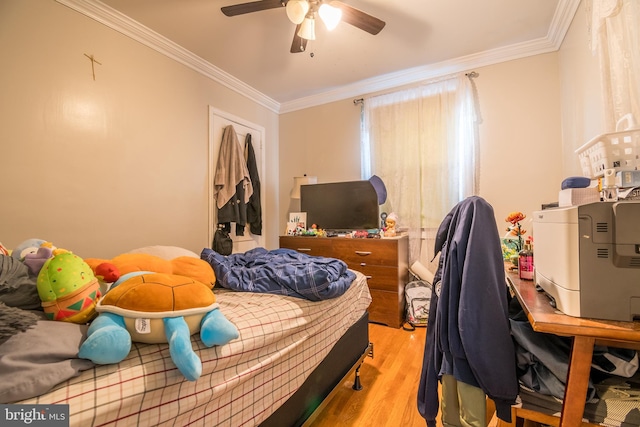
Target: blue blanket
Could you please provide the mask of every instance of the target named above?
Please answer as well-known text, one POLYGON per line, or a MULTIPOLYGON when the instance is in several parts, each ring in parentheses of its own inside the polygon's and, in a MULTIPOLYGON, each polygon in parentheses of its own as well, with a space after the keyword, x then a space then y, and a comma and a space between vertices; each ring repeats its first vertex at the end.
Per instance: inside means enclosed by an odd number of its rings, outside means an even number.
POLYGON ((285 295, 317 301, 338 297, 345 292, 355 278, 355 273, 349 270, 343 261, 333 258, 311 256, 288 249, 279 249, 268 251, 264 248, 256 248, 246 252, 224 256, 210 249, 204 248, 200 257, 211 265, 216 275, 217 283, 222 287, 238 291, 258 292, 285 295))

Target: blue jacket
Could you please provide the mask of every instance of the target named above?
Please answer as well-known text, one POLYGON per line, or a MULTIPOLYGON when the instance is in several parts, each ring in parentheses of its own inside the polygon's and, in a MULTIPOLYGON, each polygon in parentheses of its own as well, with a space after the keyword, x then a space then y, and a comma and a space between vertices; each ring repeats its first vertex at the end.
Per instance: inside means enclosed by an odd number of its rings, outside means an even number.
POLYGON ((514 345, 510 333, 507 291, 500 241, 492 207, 483 198, 472 196, 457 204, 442 221, 436 236, 435 253, 440 252, 440 263, 434 279, 435 292, 431 299, 426 342, 418 395, 418 410, 430 426, 434 426, 439 405, 438 396, 438 382, 444 374, 453 375, 457 380, 480 388, 495 402, 498 418, 511 422, 511 405, 515 403, 519 388, 517 377, 514 345))

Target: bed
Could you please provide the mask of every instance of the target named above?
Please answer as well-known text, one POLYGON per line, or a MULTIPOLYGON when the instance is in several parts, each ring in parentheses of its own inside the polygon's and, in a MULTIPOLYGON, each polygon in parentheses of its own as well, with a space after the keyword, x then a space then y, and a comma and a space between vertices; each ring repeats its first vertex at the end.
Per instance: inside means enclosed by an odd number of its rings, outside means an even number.
MULTIPOLYGON (((51 343, 40 342, 43 336, 51 336, 51 330, 41 330, 41 326, 65 328, 59 344, 74 347, 82 338, 87 326, 40 320, 37 327, 23 332, 23 336, 33 335, 33 344, 29 350, 14 351, 6 347, 16 336, 0 346, 0 359, 7 357, 28 362, 25 366, 13 370, 14 381, 35 380, 37 387, 27 391, 32 394, 63 376, 71 377, 39 395, 11 402, 23 404, 68 404, 71 426, 166 426, 170 425, 189 426, 209 425, 224 426, 288 426, 301 425, 345 376, 356 370, 370 351, 367 309, 371 300, 365 276, 354 271, 355 279, 341 296, 320 301, 265 293, 245 292, 214 288, 221 312, 239 329, 240 338, 218 347, 206 348, 195 334, 191 339, 193 348, 202 361, 203 371, 199 379, 192 382, 185 380, 173 363, 166 344, 147 344, 135 343, 125 361, 111 365, 95 365, 83 359, 77 359, 74 352, 53 350, 51 343), (56 374, 45 381, 28 376, 29 360, 37 364, 41 374, 45 370, 56 374)), ((7 373, 0 360, 0 376, 5 379, 7 373)))

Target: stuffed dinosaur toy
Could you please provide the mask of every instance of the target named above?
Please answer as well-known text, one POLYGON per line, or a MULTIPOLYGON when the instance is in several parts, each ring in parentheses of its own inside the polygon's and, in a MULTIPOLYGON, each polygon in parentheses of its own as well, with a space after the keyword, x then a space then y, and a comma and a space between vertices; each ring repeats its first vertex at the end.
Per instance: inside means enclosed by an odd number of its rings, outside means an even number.
POLYGON ((115 280, 95 309, 100 313, 89 327, 87 340, 80 347, 79 356, 99 364, 119 363, 129 354, 132 341, 147 343, 168 343, 171 357, 180 372, 190 381, 198 380, 202 372, 202 362, 192 348, 191 335, 199 332, 202 342, 208 347, 225 344, 239 336, 238 330, 220 311, 212 289, 216 279, 212 269, 205 261, 191 257, 180 257, 169 261, 148 254, 123 254, 110 260, 90 259, 86 260, 103 281, 115 280))

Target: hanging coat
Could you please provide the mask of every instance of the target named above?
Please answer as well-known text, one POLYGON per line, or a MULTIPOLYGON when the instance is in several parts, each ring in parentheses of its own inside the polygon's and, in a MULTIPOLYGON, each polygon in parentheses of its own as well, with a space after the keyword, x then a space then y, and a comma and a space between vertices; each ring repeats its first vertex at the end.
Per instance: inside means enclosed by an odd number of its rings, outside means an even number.
POLYGON ((229 222, 236 222, 236 235, 243 235, 244 227, 247 217, 247 204, 253 192, 251 181, 242 149, 233 126, 229 125, 224 130, 214 180, 214 195, 218 212, 218 223, 225 223, 225 229, 229 229, 229 222))
POLYGON ((244 191, 241 201, 246 204, 253 193, 249 172, 244 157, 242 148, 238 140, 236 132, 232 125, 228 125, 224 130, 218 158, 214 180, 214 196, 216 200, 216 205, 218 209, 222 208, 228 201, 232 199, 237 192, 236 185, 241 184, 244 191))
POLYGON ((245 140, 245 148, 247 160, 247 166, 253 189, 253 193, 249 199, 247 207, 247 222, 250 227, 250 232, 255 235, 262 235, 261 197, 260 192, 260 183, 255 153, 253 147, 251 139, 251 134, 247 134, 245 140))
POLYGON ((418 409, 429 425, 435 427, 435 418, 438 412, 438 382, 443 375, 453 375, 456 380, 479 388, 495 402, 497 415, 502 420, 511 421, 511 405, 515 403, 519 388, 517 377, 514 345, 510 333, 506 282, 499 236, 492 207, 483 198, 472 196, 457 204, 442 221, 436 236, 435 253, 440 252, 440 263, 434 279, 434 294, 431 300, 423 364, 418 393, 418 409))
POLYGON ((222 208, 218 209, 218 224, 223 224, 224 230, 230 233, 231 231, 231 222, 236 223, 236 236, 243 236, 246 223, 247 223, 247 204, 242 201, 244 199, 245 189, 242 182, 236 185, 236 192, 233 196, 222 208))

